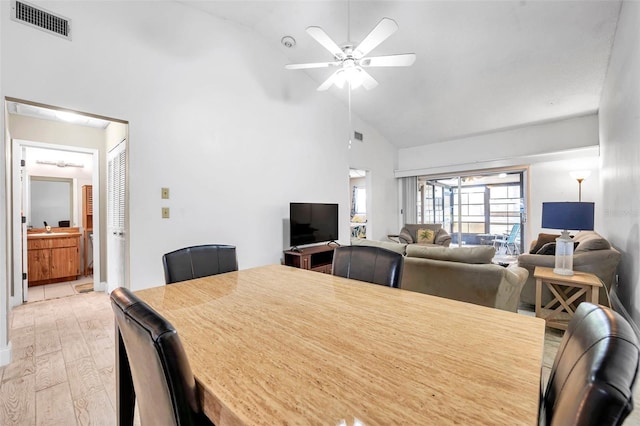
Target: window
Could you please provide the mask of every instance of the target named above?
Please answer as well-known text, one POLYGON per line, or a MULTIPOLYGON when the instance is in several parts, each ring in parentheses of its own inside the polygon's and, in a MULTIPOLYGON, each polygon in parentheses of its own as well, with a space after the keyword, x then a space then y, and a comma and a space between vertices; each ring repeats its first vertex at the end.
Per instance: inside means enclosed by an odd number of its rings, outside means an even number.
POLYGON ((417 217, 419 223, 441 223, 446 230, 452 234, 452 242, 456 244, 460 238, 462 244, 486 244, 491 241, 493 236, 509 233, 515 223, 521 223, 521 218, 524 211, 523 171, 509 171, 504 173, 494 172, 483 174, 479 173, 472 176, 448 177, 418 177, 417 217))

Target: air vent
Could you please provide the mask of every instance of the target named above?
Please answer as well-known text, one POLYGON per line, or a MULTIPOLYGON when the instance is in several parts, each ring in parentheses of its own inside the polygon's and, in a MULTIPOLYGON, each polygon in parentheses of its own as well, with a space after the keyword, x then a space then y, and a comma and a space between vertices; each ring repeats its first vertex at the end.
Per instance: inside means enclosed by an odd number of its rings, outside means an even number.
POLYGON ((12 20, 23 23, 69 40, 71 39, 71 21, 64 17, 52 13, 41 8, 16 0, 12 2, 12 20))
POLYGON ((354 132, 354 138, 359 141, 363 141, 363 134, 359 132, 355 131, 354 132))

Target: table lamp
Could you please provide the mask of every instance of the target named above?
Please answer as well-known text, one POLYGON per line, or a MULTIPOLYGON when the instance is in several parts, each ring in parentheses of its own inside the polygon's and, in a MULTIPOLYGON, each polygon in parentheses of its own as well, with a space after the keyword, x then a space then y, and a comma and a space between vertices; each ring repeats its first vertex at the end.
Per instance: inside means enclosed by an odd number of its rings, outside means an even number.
POLYGON ((561 275, 573 275, 573 251, 574 247, 573 240, 570 238, 568 230, 593 230, 594 218, 594 202, 543 202, 542 209, 542 228, 562 230, 561 236, 556 239, 555 264, 554 273, 561 275))

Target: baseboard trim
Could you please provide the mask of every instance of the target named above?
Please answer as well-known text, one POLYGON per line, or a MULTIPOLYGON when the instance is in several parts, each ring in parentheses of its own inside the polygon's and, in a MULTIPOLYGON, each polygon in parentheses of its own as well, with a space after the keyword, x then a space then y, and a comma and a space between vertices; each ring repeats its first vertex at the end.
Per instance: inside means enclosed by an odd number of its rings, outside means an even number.
POLYGON ((617 295, 616 291, 612 291, 609 293, 612 307, 615 311, 619 313, 629 322, 637 337, 640 342, 640 328, 635 322, 632 317, 629 313, 626 308, 617 295))
POLYGON ((12 347, 11 342, 8 342, 7 346, 3 348, 0 349, 0 366, 4 366, 10 364, 12 359, 12 347))

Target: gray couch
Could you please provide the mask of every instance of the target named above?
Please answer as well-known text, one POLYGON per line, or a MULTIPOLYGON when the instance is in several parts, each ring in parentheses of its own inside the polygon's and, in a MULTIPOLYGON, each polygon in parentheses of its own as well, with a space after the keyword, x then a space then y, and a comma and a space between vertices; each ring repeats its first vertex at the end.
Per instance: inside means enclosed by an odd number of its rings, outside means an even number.
MULTIPOLYGON (((580 231, 572 239, 578 243, 574 250, 573 263, 573 271, 578 271, 592 273, 599 277, 605 287, 601 288, 599 300, 600 304, 609 305, 606 292, 610 290, 615 279, 616 269, 621 257, 620 252, 613 248, 607 240, 594 231, 580 231)), ((555 254, 536 254, 545 252, 544 247, 554 243, 551 242, 539 248, 538 240, 533 240, 529 251, 533 250, 537 253, 522 254, 518 258, 518 265, 524 268, 530 273, 522 291, 521 302, 531 305, 535 305, 535 295, 536 283, 534 272, 536 266, 548 267, 553 268, 555 264, 555 254)), ((549 290, 544 286, 542 294, 542 302, 543 306, 553 299, 549 290)), ((541 233, 539 237, 545 237, 552 242, 553 236, 541 233)))
POLYGON ((400 288, 432 295, 510 311, 517 312, 520 299, 520 293, 528 275, 526 270, 515 265, 506 268, 490 263, 496 251, 490 246, 450 248, 354 239, 351 245, 371 245, 386 248, 405 255, 400 288))

